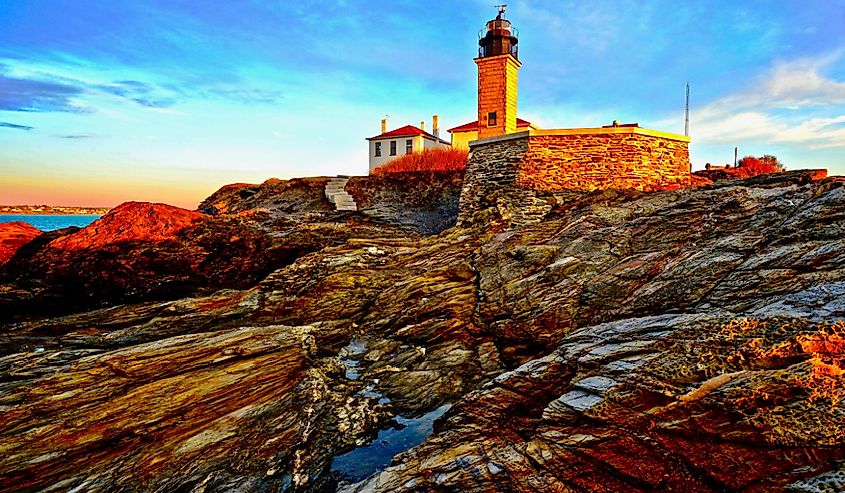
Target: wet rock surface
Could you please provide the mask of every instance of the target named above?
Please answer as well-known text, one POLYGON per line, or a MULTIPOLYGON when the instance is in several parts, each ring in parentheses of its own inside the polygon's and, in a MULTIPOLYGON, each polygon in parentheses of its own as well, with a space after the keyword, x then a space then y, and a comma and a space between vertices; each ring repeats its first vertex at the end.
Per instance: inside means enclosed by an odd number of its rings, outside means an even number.
MULTIPOLYGON (((5 323, 0 334, 0 407, 0 487, 13 490, 278 491, 764 491, 768 490, 823 491, 842 487, 845 332, 845 232, 845 181, 787 172, 778 176, 712 184, 698 189, 651 193, 610 191, 580 194, 553 206, 540 223, 521 227, 510 224, 495 209, 476 215, 474 224, 423 237, 397 226, 382 236, 351 238, 298 257, 248 286, 175 300, 127 304, 53 318, 5 323), (374 458, 377 448, 394 452, 418 442, 390 433, 415 420, 431 425, 434 434, 390 462, 380 457, 374 475, 354 457, 374 458)), ((258 228, 273 233, 272 224, 240 214, 258 228)))

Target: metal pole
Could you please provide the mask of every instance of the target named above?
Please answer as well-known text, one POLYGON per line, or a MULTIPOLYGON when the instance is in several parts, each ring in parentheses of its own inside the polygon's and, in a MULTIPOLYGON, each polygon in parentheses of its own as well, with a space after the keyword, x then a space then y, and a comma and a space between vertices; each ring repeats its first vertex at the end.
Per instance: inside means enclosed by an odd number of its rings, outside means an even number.
POLYGON ((691 84, 687 83, 686 88, 685 111, 685 136, 689 137, 689 121, 690 109, 689 105, 690 101, 690 85, 691 84))

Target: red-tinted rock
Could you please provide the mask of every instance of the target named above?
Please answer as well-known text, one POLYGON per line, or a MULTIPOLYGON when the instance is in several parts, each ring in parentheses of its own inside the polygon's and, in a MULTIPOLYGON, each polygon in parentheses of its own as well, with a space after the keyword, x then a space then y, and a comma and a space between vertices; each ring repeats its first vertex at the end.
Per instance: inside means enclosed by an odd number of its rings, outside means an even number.
POLYGON ((11 298, 3 311, 5 316, 37 311, 42 314, 86 306, 97 306, 148 299, 172 299, 224 287, 243 288, 251 286, 272 270, 288 263, 303 253, 321 247, 284 244, 275 240, 269 233, 233 217, 214 217, 168 205, 130 202, 118 207, 83 229, 59 237, 19 255, 3 267, 0 276, 29 293, 23 300, 11 298))
POLYGON ((8 261, 23 246, 42 234, 40 230, 24 222, 12 222, 8 223, 0 223, 0 266, 8 261))
POLYGON ((116 207, 86 227, 75 233, 58 238, 49 244, 50 249, 69 250, 91 249, 126 242, 160 242, 174 239, 182 231, 194 226, 209 217, 200 213, 165 204, 159 204, 140 202, 127 202, 116 207))

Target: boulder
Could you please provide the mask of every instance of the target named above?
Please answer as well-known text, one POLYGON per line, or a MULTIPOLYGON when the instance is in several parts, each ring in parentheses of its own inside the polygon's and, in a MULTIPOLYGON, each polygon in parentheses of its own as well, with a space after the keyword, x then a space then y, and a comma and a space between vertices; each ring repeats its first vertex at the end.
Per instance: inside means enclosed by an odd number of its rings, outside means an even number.
POLYGON ((0 223, 0 265, 5 263, 14 256, 17 251, 23 246, 42 234, 40 230, 27 223, 21 222, 10 222, 8 223, 0 223))

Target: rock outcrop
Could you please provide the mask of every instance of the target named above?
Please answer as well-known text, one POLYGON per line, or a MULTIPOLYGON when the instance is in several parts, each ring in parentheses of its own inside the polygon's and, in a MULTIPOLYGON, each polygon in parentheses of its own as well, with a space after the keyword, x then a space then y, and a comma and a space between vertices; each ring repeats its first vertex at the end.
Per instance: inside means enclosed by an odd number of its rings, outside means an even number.
POLYGON ((458 202, 463 182, 463 171, 396 173, 380 175, 350 177, 343 188, 354 200, 361 214, 351 215, 347 212, 337 211, 333 203, 326 198, 325 189, 331 178, 326 177, 283 180, 271 179, 259 185, 233 184, 222 188, 200 204, 199 210, 211 214, 235 214, 260 224, 272 231, 287 227, 292 223, 331 224, 342 222, 355 233, 352 237, 373 237, 365 230, 374 228, 387 236, 403 236, 410 233, 435 234, 455 225, 458 212, 458 202), (383 228, 392 228, 389 232, 383 228))
MULTIPOLYGON (((300 256, 247 287, 165 302, 151 301, 4 325, 0 330, 1 417, 0 422, 0 489, 50 490, 315 491, 835 491, 845 487, 845 432, 842 428, 845 355, 845 180, 812 172, 796 172, 659 193, 608 191, 577 194, 551 204, 541 221, 524 227, 508 222, 507 210, 491 208, 476 213, 469 227, 455 227, 429 237, 403 229, 382 230, 391 236, 355 238, 300 256), (375 438, 378 432, 446 409, 435 423, 433 435, 366 479, 333 466, 333 460, 375 438)), ((254 221, 247 212, 228 212, 219 219, 254 221)), ((249 227, 272 231, 269 223, 258 221, 249 227)))
POLYGON ((554 352, 501 375, 454 406, 439 424, 437 432, 423 445, 400 456, 395 465, 363 483, 343 489, 350 492, 485 491, 551 492, 556 491, 840 491, 845 484, 841 479, 845 449, 843 362, 845 325, 820 323, 804 319, 731 319, 699 314, 679 314, 630 319, 577 330, 564 337, 554 352))
POLYGON ((20 222, 11 222, 9 223, 0 223, 0 265, 5 263, 14 256, 17 251, 23 246, 42 234, 40 230, 26 223, 20 222))
POLYGON ((0 279, 13 288, 0 296, 1 319, 12 315, 61 313, 73 309, 152 299, 171 299, 198 294, 225 287, 245 288, 255 284, 268 273, 300 256, 304 252, 318 250, 323 244, 283 242, 237 218, 218 218, 168 205, 130 202, 117 207, 85 228, 58 232, 48 241, 31 244, 0 269, 0 279))
POLYGON ((195 212, 163 204, 130 202, 119 206, 87 227, 51 232, 28 244, 12 262, 0 267, 0 321, 66 313, 74 310, 150 300, 165 300, 205 294, 221 288, 246 288, 257 284, 265 275, 308 253, 343 244, 349 238, 407 237, 436 233, 454 225, 461 182, 461 173, 426 173, 419 176, 385 177, 353 177, 347 187, 362 206, 359 214, 335 210, 323 195, 327 179, 270 180, 260 185, 236 184, 225 186, 203 202, 195 212))

